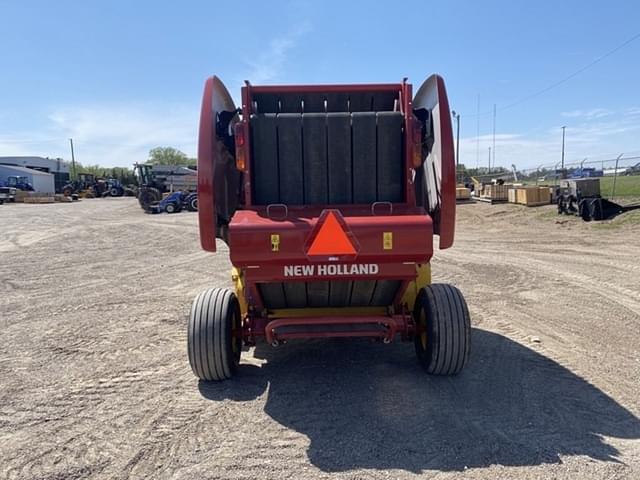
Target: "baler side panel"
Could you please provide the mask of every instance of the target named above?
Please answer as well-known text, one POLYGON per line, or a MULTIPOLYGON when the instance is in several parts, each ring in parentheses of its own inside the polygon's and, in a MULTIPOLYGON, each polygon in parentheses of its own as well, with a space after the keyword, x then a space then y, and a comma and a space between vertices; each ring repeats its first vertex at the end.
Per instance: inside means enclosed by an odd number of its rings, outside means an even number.
POLYGON ((199 225, 201 244, 204 250, 216 252, 216 236, 226 236, 219 226, 228 224, 240 203, 241 175, 235 165, 235 160, 226 143, 232 138, 228 133, 233 124, 235 115, 235 106, 228 91, 218 77, 214 76, 206 80, 201 109, 198 145, 198 181, 199 225))
POLYGON ((455 163, 451 119, 445 85, 443 79, 438 75, 432 75, 420 87, 413 100, 413 110, 426 109, 430 112, 433 130, 433 144, 422 166, 426 184, 426 207, 434 222, 434 232, 440 236, 439 246, 442 250, 453 245, 455 226, 455 211, 456 207, 455 190, 455 163))

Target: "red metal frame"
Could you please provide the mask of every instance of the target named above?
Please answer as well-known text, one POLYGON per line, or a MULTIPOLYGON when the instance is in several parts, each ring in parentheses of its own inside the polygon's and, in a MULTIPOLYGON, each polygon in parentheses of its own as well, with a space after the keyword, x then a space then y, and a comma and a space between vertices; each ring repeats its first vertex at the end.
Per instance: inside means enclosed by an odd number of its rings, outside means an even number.
MULTIPOLYGON (((246 344, 254 343, 256 338, 263 337, 270 343, 301 337, 365 336, 390 341, 399 333, 405 340, 415 334, 415 325, 411 316, 400 303, 406 289, 416 277, 416 264, 428 263, 433 253, 432 237, 434 232, 440 234, 440 249, 452 246, 455 223, 455 171, 452 129, 446 92, 442 78, 435 76, 437 92, 441 146, 441 216, 432 220, 422 207, 417 207, 413 182, 414 125, 412 85, 405 80, 400 83, 374 84, 254 86, 248 83, 242 88, 241 126, 244 130, 244 148, 245 167, 243 171, 243 209, 236 212, 229 225, 230 251, 233 265, 242 270, 245 294, 249 310, 243 321, 242 335, 246 344), (387 212, 370 205, 333 205, 329 208, 342 212, 338 217, 344 228, 358 243, 358 252, 354 258, 308 258, 305 253, 311 240, 310 235, 328 208, 300 205, 287 206, 286 218, 270 217, 267 207, 252 205, 251 168, 251 138, 248 121, 253 111, 254 94, 269 93, 302 94, 339 92, 398 92, 399 109, 404 114, 405 144, 405 194, 403 203, 393 204, 387 212), (333 280, 359 280, 372 278, 358 273, 351 273, 352 266, 368 262, 377 263, 377 279, 394 279, 403 281, 394 299, 395 313, 376 315, 275 318, 266 311, 257 285, 262 282, 333 280), (311 274, 300 277, 286 277, 282 270, 288 265, 319 265, 322 261, 343 271, 334 275, 311 274), (313 326, 370 325, 378 327, 348 331, 282 331, 283 327, 313 326), (394 251, 382 251, 381 232, 392 232, 394 237, 394 251), (281 238, 281 250, 272 253, 266 242, 269 233, 278 233, 281 238)), ((216 224, 215 219, 214 175, 216 162, 220 161, 218 141, 215 134, 215 106, 221 104, 220 97, 224 88, 216 76, 206 81, 201 113, 198 152, 198 190, 200 198, 200 237, 204 250, 215 251, 216 224)))
POLYGON ((216 251, 216 227, 215 222, 216 214, 213 188, 214 176, 215 154, 214 144, 216 140, 214 124, 215 120, 213 109, 213 84, 215 76, 206 80, 201 108, 198 147, 198 182, 197 189, 199 197, 199 229, 201 245, 204 250, 214 252, 216 251))
MULTIPOLYGON (((247 122, 253 112, 252 106, 254 94, 267 93, 301 94, 308 93, 329 93, 352 92, 358 93, 367 92, 394 92, 399 94, 399 107, 405 118, 404 122, 406 131, 410 133, 413 120, 411 105, 412 86, 403 79, 403 83, 385 84, 344 84, 322 85, 279 85, 257 86, 252 85, 247 82, 242 89, 242 99, 243 123, 247 122)), ((413 149, 411 135, 407 134, 405 138, 405 163, 404 167, 405 187, 405 204, 409 206, 416 206, 415 195, 413 188, 412 170, 411 166, 413 149)), ((251 162, 248 161, 244 186, 245 203, 247 207, 256 208, 252 204, 251 183, 250 176, 251 162)), ((250 143, 246 141, 245 146, 248 155, 250 151, 250 143)), ((297 207, 292 205, 289 209, 297 207)))
POLYGON ((456 179, 453 138, 452 124, 448 100, 444 81, 441 76, 436 76, 440 124, 441 158, 441 203, 440 214, 435 231, 439 236, 439 245, 440 249, 445 249, 453 246, 455 231, 456 193, 456 179))
POLYGON ((287 339, 308 338, 349 337, 357 336, 362 337, 371 337, 380 338, 386 343, 392 342, 398 333, 408 336, 413 325, 412 321, 404 314, 385 316, 347 316, 284 318, 271 319, 266 325, 264 329, 266 343, 273 344, 287 339), (336 326, 334 325, 362 325, 381 326, 385 329, 371 328, 367 330, 345 331, 325 331, 277 332, 277 328, 291 327, 336 326))

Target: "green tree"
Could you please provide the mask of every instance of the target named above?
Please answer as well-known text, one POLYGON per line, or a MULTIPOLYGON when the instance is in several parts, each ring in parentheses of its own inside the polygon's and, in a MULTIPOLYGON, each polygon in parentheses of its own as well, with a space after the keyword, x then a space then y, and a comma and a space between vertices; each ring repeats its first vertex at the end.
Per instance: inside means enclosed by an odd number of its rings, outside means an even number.
POLYGON ((157 147, 150 150, 147 163, 151 164, 168 165, 179 165, 186 166, 195 164, 196 160, 188 157, 186 154, 179 150, 172 147, 157 147))

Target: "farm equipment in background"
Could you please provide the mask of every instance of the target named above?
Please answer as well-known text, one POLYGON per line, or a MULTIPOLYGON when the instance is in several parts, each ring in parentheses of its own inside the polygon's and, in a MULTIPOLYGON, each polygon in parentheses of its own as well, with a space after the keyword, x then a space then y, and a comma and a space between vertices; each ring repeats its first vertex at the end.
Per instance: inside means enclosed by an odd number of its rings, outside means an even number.
POLYGON ((13 188, 17 190, 28 191, 34 191, 34 187, 28 182, 28 177, 24 176, 17 176, 13 175, 7 177, 7 181, 5 183, 5 187, 13 188))
POLYGON ((612 218, 622 213, 640 208, 640 204, 627 205, 623 206, 602 197, 600 193, 600 182, 599 178, 582 178, 580 179, 574 179, 562 180, 556 192, 556 199, 558 210, 558 214, 577 215, 581 217, 584 221, 598 221, 612 218))
POLYGON ((138 191, 137 195, 140 205, 145 211, 149 211, 150 205, 162 201, 162 194, 175 191, 192 192, 196 191, 197 185, 197 174, 196 170, 182 166, 157 165, 141 164, 136 163, 134 166, 134 171, 138 181, 138 191))
POLYGON ((4 186, 0 186, 0 205, 5 203, 6 202, 15 202, 16 190, 15 188, 11 187, 4 186))
POLYGON ((106 181, 106 190, 104 194, 113 197, 119 197, 125 195, 125 188, 119 180, 114 178, 108 178, 106 181))
POLYGON ((222 380, 232 377, 238 365, 242 346, 264 341, 273 347, 298 338, 366 337, 388 343, 398 338, 413 342, 419 363, 431 374, 452 375, 461 372, 469 357, 470 317, 464 297, 456 287, 446 284, 431 284, 430 262, 434 252, 433 237, 438 234, 440 250, 453 246, 456 203, 456 178, 451 117, 443 79, 434 74, 412 95, 412 85, 404 81, 391 84, 284 86, 253 86, 247 82, 241 91, 242 109, 237 110, 229 93, 217 76, 205 82, 199 129, 198 180, 200 242, 205 251, 215 252, 217 237, 228 244, 235 290, 211 288, 198 295, 192 304, 188 329, 188 358, 194 374, 202 380, 222 380))
POLYGON ((582 167, 574 170, 569 174, 568 179, 594 178, 603 177, 603 170, 598 170, 594 168, 590 167, 582 167))
POLYGON ((147 211, 150 213, 158 213, 165 212, 170 214, 173 213, 177 213, 185 209, 194 212, 198 210, 198 197, 196 192, 187 192, 177 191, 170 194, 160 201, 161 202, 152 203, 147 211))
POLYGON ((88 173, 78 173, 75 180, 73 180, 64 185, 62 189, 62 194, 65 196, 69 196, 75 199, 81 196, 87 198, 93 198, 101 196, 106 189, 106 185, 104 181, 100 182, 96 179, 95 175, 88 173))

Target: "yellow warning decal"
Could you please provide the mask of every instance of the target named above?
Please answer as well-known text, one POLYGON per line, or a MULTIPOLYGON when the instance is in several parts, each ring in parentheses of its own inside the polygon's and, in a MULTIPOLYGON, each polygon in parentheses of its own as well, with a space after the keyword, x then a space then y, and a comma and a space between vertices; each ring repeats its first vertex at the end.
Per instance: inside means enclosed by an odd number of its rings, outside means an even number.
POLYGON ((274 253, 279 251, 280 239, 280 235, 278 234, 271 234, 271 249, 274 253))
POLYGON ((393 232, 383 232, 383 249, 386 250, 392 250, 393 248, 393 232))

